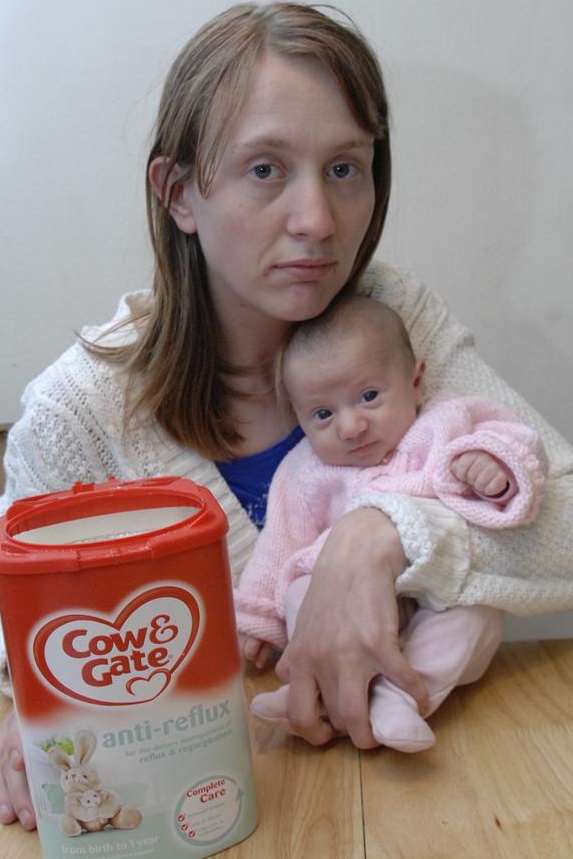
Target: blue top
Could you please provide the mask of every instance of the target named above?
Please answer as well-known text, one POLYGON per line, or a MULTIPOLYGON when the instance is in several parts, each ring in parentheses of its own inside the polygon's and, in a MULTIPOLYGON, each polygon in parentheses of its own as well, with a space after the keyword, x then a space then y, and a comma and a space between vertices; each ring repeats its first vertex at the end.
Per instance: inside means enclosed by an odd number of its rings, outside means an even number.
POLYGON ((265 518, 269 488, 273 475, 284 457, 305 435, 298 425, 288 436, 266 450, 226 462, 215 462, 217 468, 257 528, 262 529, 265 518))

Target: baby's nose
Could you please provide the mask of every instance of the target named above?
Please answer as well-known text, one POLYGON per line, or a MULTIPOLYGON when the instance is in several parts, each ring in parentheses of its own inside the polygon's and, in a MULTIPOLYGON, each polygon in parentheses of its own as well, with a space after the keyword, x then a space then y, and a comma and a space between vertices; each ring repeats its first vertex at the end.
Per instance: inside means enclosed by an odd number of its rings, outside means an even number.
POLYGON ((367 428, 367 421, 365 417, 353 411, 349 411, 340 415, 338 426, 338 431, 340 439, 350 441, 362 435, 367 428))

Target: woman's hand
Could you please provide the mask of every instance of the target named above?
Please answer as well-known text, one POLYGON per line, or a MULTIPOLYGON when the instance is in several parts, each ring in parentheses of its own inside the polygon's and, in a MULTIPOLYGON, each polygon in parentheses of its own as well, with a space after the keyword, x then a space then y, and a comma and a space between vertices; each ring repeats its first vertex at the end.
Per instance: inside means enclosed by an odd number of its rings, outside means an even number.
POLYGON ((427 692, 420 676, 409 665, 399 649, 399 621, 394 581, 407 564, 396 530, 385 514, 375 508, 362 508, 345 515, 332 530, 320 554, 312 574, 311 584, 300 608, 293 637, 277 666, 279 679, 290 683, 287 713, 293 730, 315 746, 327 742, 337 734, 348 734, 357 748, 370 748, 377 745, 370 728, 368 709, 369 683, 380 673, 415 697, 422 714, 428 706, 427 692), (321 714, 322 703, 328 715, 328 722, 321 714))
POLYGON ((21 737, 13 709, 0 723, 0 823, 6 824, 13 823, 17 818, 25 829, 32 830, 36 827, 36 819, 32 804, 25 771, 21 737))

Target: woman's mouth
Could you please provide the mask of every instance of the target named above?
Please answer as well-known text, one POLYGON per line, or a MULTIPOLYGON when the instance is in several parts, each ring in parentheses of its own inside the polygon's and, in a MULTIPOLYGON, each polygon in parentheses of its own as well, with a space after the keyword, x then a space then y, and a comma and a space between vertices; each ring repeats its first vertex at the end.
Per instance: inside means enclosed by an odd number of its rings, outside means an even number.
POLYGON ((309 282, 319 280, 331 272, 336 265, 335 260, 325 259, 296 259, 283 262, 274 266, 275 269, 298 282, 309 282))

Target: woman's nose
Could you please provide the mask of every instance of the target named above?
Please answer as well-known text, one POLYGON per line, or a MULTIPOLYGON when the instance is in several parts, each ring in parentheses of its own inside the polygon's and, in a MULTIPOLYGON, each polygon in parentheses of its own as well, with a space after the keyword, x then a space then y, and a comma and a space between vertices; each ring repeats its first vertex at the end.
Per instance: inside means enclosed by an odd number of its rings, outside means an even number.
POLYGON ((361 436, 367 428, 367 419, 362 415, 358 414, 354 411, 348 411, 340 414, 338 418, 338 434, 342 441, 350 441, 361 436))
POLYGON ((291 209, 288 220, 288 232, 296 236, 307 236, 318 241, 324 240, 333 234, 335 225, 332 202, 329 198, 329 193, 323 180, 316 178, 308 178, 293 185, 291 197, 291 209))

